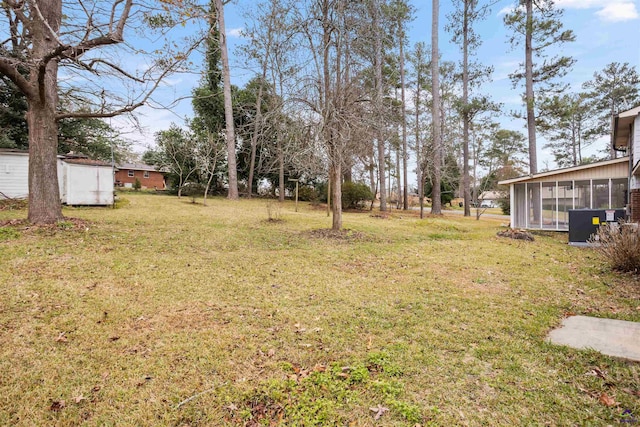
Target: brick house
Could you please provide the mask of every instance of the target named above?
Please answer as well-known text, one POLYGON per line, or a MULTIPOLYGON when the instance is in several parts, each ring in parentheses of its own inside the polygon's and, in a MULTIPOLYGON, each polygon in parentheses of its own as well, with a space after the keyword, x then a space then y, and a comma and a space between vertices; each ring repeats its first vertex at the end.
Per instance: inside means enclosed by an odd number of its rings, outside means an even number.
POLYGON ((125 163, 117 166, 117 170, 115 174, 115 185, 121 187, 132 188, 138 178, 142 189, 153 189, 162 190, 166 189, 166 181, 163 173, 157 170, 154 166, 141 163, 125 163))

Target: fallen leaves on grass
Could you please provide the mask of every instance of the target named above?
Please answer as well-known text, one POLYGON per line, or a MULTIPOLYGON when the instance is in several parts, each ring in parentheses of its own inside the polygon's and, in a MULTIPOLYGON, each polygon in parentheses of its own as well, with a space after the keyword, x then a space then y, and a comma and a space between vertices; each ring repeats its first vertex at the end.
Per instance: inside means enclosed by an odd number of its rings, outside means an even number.
POLYGON ((597 366, 586 373, 585 375, 594 376, 598 377, 606 381, 606 373, 599 368, 597 366))
POLYGON ((359 232, 347 229, 338 230, 328 229, 317 229, 304 233, 302 233, 307 235, 312 238, 348 242, 358 242, 371 241, 375 239, 362 232, 359 232))
POLYGON ((524 230, 509 229, 501 231, 496 234, 501 237, 505 237, 518 240, 533 241, 535 240, 532 234, 524 230))
POLYGON ((61 400, 57 401, 52 401, 52 402, 49 408, 52 411, 56 412, 60 411, 66 407, 66 403, 64 400, 61 400))
POLYGON ((68 341, 67 337, 64 335, 67 333, 63 332, 58 333, 60 334, 55 339, 56 342, 59 342, 64 343, 68 341))
POLYGON ((606 394, 607 393, 602 392, 599 397, 599 401, 603 404, 609 407, 618 405, 614 398, 606 394))
POLYGON ((0 211, 17 210, 23 210, 27 208, 28 203, 26 199, 18 199, 8 198, 6 199, 0 200, 0 211))
POLYGON ((384 415, 384 413, 388 412, 389 410, 389 408, 383 407, 383 406, 379 404, 377 407, 373 407, 369 408, 370 411, 375 412, 374 419, 375 420, 377 420, 384 415))

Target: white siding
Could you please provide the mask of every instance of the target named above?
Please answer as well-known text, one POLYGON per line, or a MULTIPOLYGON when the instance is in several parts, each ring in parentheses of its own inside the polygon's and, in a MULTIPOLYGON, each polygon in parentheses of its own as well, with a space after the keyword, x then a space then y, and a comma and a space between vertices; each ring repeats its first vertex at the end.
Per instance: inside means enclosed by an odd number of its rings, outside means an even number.
POLYGON ((111 166, 102 166, 75 164, 65 163, 65 182, 66 204, 71 205, 109 205, 113 204, 113 174, 111 166))
POLYGON ((60 199, 62 203, 66 203, 66 198, 65 183, 66 177, 64 171, 64 163, 62 159, 58 157, 57 162, 57 171, 59 191, 60 195, 60 199))
MULTIPOLYGON (((61 202, 71 205, 110 205, 114 203, 113 193, 114 189, 113 182, 113 169, 109 166, 84 165, 66 163, 61 159, 57 159, 57 172, 61 202)), ((7 152, 0 152, 0 199, 7 198, 28 198, 28 161, 29 157, 27 153, 7 152)))
POLYGON ((28 154, 24 153, 14 153, 8 152, 6 153, 0 153, 0 199, 7 198, 28 198, 28 154))

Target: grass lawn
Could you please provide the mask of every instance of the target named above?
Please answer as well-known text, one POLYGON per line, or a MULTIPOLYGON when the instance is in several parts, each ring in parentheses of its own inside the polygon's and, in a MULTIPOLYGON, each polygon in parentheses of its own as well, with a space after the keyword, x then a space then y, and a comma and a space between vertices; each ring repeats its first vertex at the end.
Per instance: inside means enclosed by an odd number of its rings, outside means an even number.
MULTIPOLYGON (((633 276, 611 274, 592 250, 567 246, 567 234, 537 234, 535 243, 496 237, 502 221, 448 216, 420 220, 414 213, 345 213, 346 234, 337 236, 322 231, 331 225, 325 211, 301 203, 297 214, 291 202, 280 209, 281 221, 267 221, 267 201, 211 199, 207 206, 172 197, 125 193, 117 209, 67 208, 63 213, 71 219, 53 227, 30 228, 15 220, 0 230, 0 425, 41 426, 97 425, 130 426, 284 425, 411 426, 611 425, 640 423, 640 364, 548 344, 544 336, 569 313, 640 321, 640 282, 633 276)), ((25 210, 0 210, 0 221, 26 218, 25 210)))

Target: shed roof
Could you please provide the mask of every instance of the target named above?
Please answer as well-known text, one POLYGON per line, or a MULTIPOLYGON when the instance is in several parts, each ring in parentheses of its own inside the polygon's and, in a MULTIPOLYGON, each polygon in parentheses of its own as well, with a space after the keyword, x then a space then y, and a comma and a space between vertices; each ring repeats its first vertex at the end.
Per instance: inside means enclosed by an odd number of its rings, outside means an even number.
POLYGON ((613 117, 613 138, 614 148, 617 150, 624 150, 628 146, 630 133, 630 126, 638 115, 640 115, 640 106, 620 113, 613 117))
POLYGON ((100 166, 106 166, 110 167, 113 166, 109 163, 99 160, 94 160, 86 158, 65 158, 64 161, 65 163, 81 165, 100 166))
POLYGON ((609 175, 614 174, 617 176, 608 176, 612 178, 623 178, 628 176, 628 166, 629 156, 588 164, 548 171, 512 179, 500 181, 499 184, 504 185, 519 183, 539 181, 545 181, 545 178, 550 178, 546 180, 579 179, 587 179, 588 174, 594 178, 601 178, 601 176, 595 176, 596 170, 601 169, 609 175), (619 173, 612 173, 619 169, 619 173))
POLYGON ((7 148, 0 148, 0 153, 7 154, 11 154, 28 155, 28 151, 19 149, 7 148))

